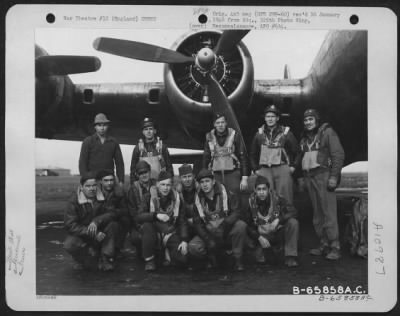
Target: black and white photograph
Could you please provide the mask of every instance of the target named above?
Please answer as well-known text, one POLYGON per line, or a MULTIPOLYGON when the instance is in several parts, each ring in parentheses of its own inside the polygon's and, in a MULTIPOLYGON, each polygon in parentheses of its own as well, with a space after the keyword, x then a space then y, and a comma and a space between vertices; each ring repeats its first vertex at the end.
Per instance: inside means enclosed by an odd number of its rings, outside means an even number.
MULTIPOLYGON (((21 248, 32 237, 35 247, 29 247, 33 267, 33 295, 56 305, 56 299, 80 297, 80 305, 85 298, 167 297, 179 311, 179 299, 228 297, 235 304, 262 295, 271 299, 314 296, 316 303, 338 301, 365 304, 374 300, 372 275, 385 275, 390 270, 383 256, 383 224, 370 218, 372 210, 368 205, 370 193, 371 152, 379 153, 376 131, 371 139, 371 37, 369 28, 335 27, 293 28, 279 27, 258 28, 228 27, 216 14, 207 16, 215 27, 199 28, 131 28, 103 27, 101 19, 118 19, 111 15, 97 17, 97 25, 81 27, 34 27, 30 55, 34 54, 33 79, 34 91, 32 117, 34 129, 30 155, 34 165, 34 211, 33 236, 25 237, 12 229, 5 231, 10 245, 5 267, 22 276, 28 250, 21 248)), ((91 20, 82 10, 81 18, 86 23, 91 20)), ((199 23, 208 23, 204 13, 199 19, 199 23)), ((154 310, 143 303, 139 310, 154 310)), ((67 20, 67 14, 55 18, 67 20)))
POLYGON ((214 30, 193 32, 182 30, 75 30, 37 29, 36 34, 36 137, 37 293, 50 295, 95 294, 293 294, 293 287, 306 288, 310 283, 322 291, 324 286, 368 292, 367 271, 367 189, 367 31, 282 31, 214 30), (85 182, 96 184, 99 195, 115 194, 119 197, 107 205, 99 196, 86 206, 80 201, 89 198, 85 190, 85 182), (153 216, 151 206, 154 198, 165 204, 158 212, 167 214, 172 225, 164 233, 163 217, 153 216), (218 206, 205 204, 216 199, 223 187, 225 194, 218 206), (175 235, 173 244, 162 240, 169 229, 175 235), (209 216, 198 206, 203 204, 211 209, 209 216), (172 213, 175 204, 184 215, 172 213), (164 182, 169 186, 165 193, 161 189, 164 182), (97 211, 94 202, 104 204, 97 211), (111 210, 121 215, 105 215, 111 210), (177 192, 180 199, 171 204, 177 192), (108 231, 115 223, 116 231, 108 231))

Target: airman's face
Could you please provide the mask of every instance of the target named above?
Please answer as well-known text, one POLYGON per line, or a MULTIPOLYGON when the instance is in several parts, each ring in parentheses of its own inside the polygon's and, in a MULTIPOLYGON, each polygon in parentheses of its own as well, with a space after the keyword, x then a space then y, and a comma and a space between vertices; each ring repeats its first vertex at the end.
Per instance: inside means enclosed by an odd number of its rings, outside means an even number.
POLYGON ((170 193, 172 185, 172 180, 170 179, 167 179, 157 182, 157 185, 158 189, 162 196, 166 196, 170 193))
POLYGON ((203 192, 207 194, 207 193, 211 192, 214 186, 215 182, 215 180, 211 178, 204 178, 202 179, 201 179, 199 183, 200 183, 200 187, 203 192))
POLYGON ((99 123, 94 126, 95 130, 98 135, 102 136, 106 135, 107 132, 109 127, 108 123, 99 123))
POLYGON ((215 119, 214 126, 215 128, 218 133, 222 133, 226 130, 227 126, 227 123, 225 117, 221 117, 216 120, 215 119))
POLYGON ((153 139, 155 134, 155 130, 154 127, 150 126, 146 127, 142 130, 142 132, 144 136, 147 140, 151 140, 153 139))
POLYGON ((276 126, 278 121, 279 121, 279 117, 274 113, 272 112, 269 112, 265 113, 265 122, 268 128, 269 126, 270 128, 276 126))
POLYGON ((90 199, 94 198, 96 195, 97 185, 97 181, 94 179, 89 179, 85 181, 86 182, 82 185, 82 189, 85 196, 90 199))
POLYGON ((140 183, 141 182, 143 184, 147 184, 149 182, 150 178, 150 171, 140 171, 142 172, 138 173, 138 178, 140 183))
POLYGON ((263 201, 267 199, 268 195, 268 188, 266 184, 260 184, 255 188, 255 192, 258 199, 263 201))
POLYGON ((316 118, 313 116, 307 116, 306 118, 305 116, 303 123, 304 121, 304 126, 306 131, 311 131, 317 127, 317 125, 316 118))
POLYGON ((192 173, 188 173, 190 174, 185 174, 181 176, 180 176, 182 183, 183 186, 186 187, 190 187, 192 185, 193 179, 194 177, 192 173))
POLYGON ((108 192, 112 191, 114 187, 115 180, 113 175, 108 175, 110 176, 103 177, 101 181, 101 184, 103 189, 108 192))

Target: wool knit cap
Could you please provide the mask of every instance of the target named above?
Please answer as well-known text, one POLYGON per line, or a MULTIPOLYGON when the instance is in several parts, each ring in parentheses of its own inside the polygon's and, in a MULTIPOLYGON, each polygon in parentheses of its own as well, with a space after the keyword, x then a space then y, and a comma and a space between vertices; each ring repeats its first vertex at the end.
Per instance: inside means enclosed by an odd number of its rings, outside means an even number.
POLYGON ((92 179, 96 180, 96 173, 91 171, 89 172, 84 173, 86 174, 81 175, 80 182, 81 185, 83 185, 87 180, 92 179))
POLYGON ((97 180, 102 180, 104 177, 112 175, 113 177, 114 175, 114 174, 113 170, 109 169, 103 169, 99 171, 98 170, 96 177, 97 180))
POLYGON ((191 165, 187 164, 183 164, 182 166, 178 168, 179 174, 180 176, 193 173, 193 170, 191 165))
POLYGON ((270 186, 269 181, 264 176, 260 176, 258 175, 255 182, 255 188, 257 188, 257 186, 262 184, 266 184, 269 189, 270 186))

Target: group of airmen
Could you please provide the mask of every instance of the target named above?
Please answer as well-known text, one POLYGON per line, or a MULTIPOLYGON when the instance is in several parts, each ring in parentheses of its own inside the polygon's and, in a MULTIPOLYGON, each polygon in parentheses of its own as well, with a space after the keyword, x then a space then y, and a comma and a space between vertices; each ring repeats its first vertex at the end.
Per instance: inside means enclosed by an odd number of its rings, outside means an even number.
POLYGON ((191 164, 184 164, 179 167, 179 177, 175 177, 168 149, 158 135, 153 119, 145 118, 142 123, 142 137, 134 148, 131 161, 129 186, 124 184, 124 164, 120 147, 117 141, 107 134, 110 122, 103 113, 97 114, 94 121, 95 133, 83 141, 79 161, 80 185, 68 203, 65 213, 65 224, 68 234, 63 247, 74 259, 76 268, 86 268, 95 267, 103 271, 114 270, 117 261, 124 256, 124 247, 128 239, 136 249, 137 256, 143 260, 146 271, 154 271, 161 265, 165 266, 172 265, 191 269, 214 268, 230 263, 235 271, 244 271, 244 253, 259 263, 277 264, 281 251, 284 256, 284 264, 290 268, 299 266, 298 255, 299 225, 297 218, 297 210, 293 203, 293 172, 302 170, 303 176, 299 182, 307 188, 313 206, 313 224, 320 243, 318 248, 310 249, 310 255, 323 256, 329 260, 338 260, 341 256, 339 238, 335 189, 338 185, 344 160, 344 152, 337 134, 327 123, 322 123, 318 113, 314 108, 304 111, 304 130, 299 143, 288 127, 279 124, 280 110, 274 105, 269 105, 264 112, 265 123, 258 130, 252 142, 249 157, 237 131, 228 126, 224 113, 214 115, 213 128, 206 136, 201 170, 195 175, 191 164), (251 186, 249 179, 250 175, 255 179, 251 186))

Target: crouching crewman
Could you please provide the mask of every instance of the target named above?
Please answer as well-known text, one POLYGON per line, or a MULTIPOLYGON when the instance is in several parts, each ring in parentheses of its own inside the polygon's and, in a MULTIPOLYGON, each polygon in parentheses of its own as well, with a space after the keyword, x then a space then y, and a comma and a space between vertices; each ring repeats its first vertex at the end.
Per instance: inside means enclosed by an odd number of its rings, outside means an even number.
POLYGON ((104 206, 104 196, 97 184, 95 173, 89 172, 82 176, 78 190, 68 202, 64 216, 65 229, 69 232, 64 244, 64 249, 71 254, 76 263, 75 268, 89 268, 93 266, 95 259, 98 263, 98 269, 105 271, 109 271, 114 269, 114 258, 116 242, 118 237, 119 229, 119 224, 113 220, 115 216, 114 212, 109 212, 104 206))
POLYGON ((204 258, 208 253, 209 264, 214 267, 217 265, 217 254, 221 254, 226 250, 232 250, 235 261, 234 270, 243 272, 244 268, 242 261, 243 250, 246 240, 246 224, 241 220, 239 220, 240 212, 237 199, 221 184, 215 181, 212 171, 207 169, 202 169, 198 174, 197 179, 200 185, 200 191, 195 195, 194 216, 194 224, 198 235, 191 240, 189 244, 189 254, 195 258, 204 258))
POLYGON ((271 244, 275 243, 280 240, 280 234, 283 234, 284 244, 285 265, 289 267, 294 267, 298 266, 297 255, 298 257, 298 250, 299 226, 296 218, 297 212, 295 208, 287 202, 284 198, 277 195, 269 186, 268 180, 262 176, 257 176, 255 183, 255 187, 254 192, 250 195, 247 210, 243 215, 247 225, 247 232, 251 242, 255 243, 256 257, 258 262, 265 262, 265 260, 273 264, 277 262, 271 244))
POLYGON ((172 175, 165 171, 160 171, 156 186, 150 187, 150 193, 146 195, 139 209, 136 222, 141 225, 142 235, 142 250, 145 263, 145 271, 154 271, 156 267, 155 255, 158 242, 161 242, 162 246, 166 251, 166 261, 171 260, 171 263, 185 265, 187 260, 188 245, 187 243, 188 237, 184 206, 177 192, 172 189, 172 175))
POLYGON ((102 169, 97 174, 97 179, 102 193, 104 197, 104 206, 107 212, 112 212, 114 216, 113 220, 119 224, 119 229, 115 247, 115 258, 123 257, 121 251, 124 247, 125 240, 128 233, 131 225, 131 221, 129 216, 128 207, 124 192, 121 186, 117 185, 115 176, 113 171, 108 169, 102 169))

